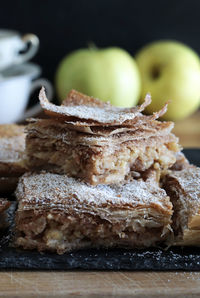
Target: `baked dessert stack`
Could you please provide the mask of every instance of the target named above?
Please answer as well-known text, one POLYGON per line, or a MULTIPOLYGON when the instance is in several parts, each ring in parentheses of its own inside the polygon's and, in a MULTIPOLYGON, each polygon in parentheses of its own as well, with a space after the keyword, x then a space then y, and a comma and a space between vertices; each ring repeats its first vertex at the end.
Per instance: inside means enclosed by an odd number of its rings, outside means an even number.
POLYGON ((158 181, 161 174, 174 164, 176 160, 176 152, 180 151, 177 138, 171 132, 174 124, 171 122, 162 122, 155 120, 159 117, 166 111, 167 105, 159 112, 151 116, 146 116, 141 113, 152 100, 148 94, 143 105, 129 109, 113 107, 109 104, 84 95, 76 91, 70 92, 67 98, 62 106, 56 106, 48 102, 43 89, 40 93, 40 102, 49 119, 32 119, 27 128, 26 149, 28 160, 28 167, 34 170, 45 170, 61 174, 65 174, 82 180, 93 185, 119 183, 124 182, 129 176, 142 177, 150 168, 156 171, 158 181))
POLYGON ((157 120, 166 110, 167 106, 157 113, 150 116, 143 115, 142 112, 151 101, 150 95, 147 96, 143 105, 130 109, 118 108, 75 91, 71 91, 62 106, 56 106, 48 102, 43 89, 39 92, 41 105, 49 118, 47 119, 31 119, 27 127, 26 150, 28 167, 34 172, 26 174, 20 178, 16 193, 19 204, 16 217, 16 245, 31 249, 36 248, 40 251, 49 250, 61 253, 75 249, 86 247, 122 247, 137 248, 154 246, 168 239, 171 233, 172 204, 165 190, 159 187, 160 176, 164 175, 167 170, 175 164, 180 148, 178 140, 171 132, 173 126, 173 122, 161 122, 157 120))
MULTIPOLYGON (((109 104, 87 96, 73 90, 61 106, 57 106, 49 103, 43 88, 40 93, 40 103, 49 118, 45 119, 30 119, 26 131, 26 144, 23 126, 15 125, 0 125, 0 192, 13 190, 19 178, 16 194, 18 207, 16 214, 16 234, 15 245, 27 249, 36 249, 40 251, 50 250, 61 254, 76 249, 91 247, 113 247, 140 248, 159 245, 163 243, 174 245, 200 245, 200 190, 199 186, 200 176, 200 169, 190 164, 181 152, 178 140, 172 132, 173 122, 161 122, 156 120, 166 112, 167 105, 160 111, 149 116, 143 115, 142 111, 151 101, 149 94, 142 105, 131 109, 114 107, 109 104)), ((5 226, 5 212, 11 204, 6 200, 0 200, 0 228, 5 226)))

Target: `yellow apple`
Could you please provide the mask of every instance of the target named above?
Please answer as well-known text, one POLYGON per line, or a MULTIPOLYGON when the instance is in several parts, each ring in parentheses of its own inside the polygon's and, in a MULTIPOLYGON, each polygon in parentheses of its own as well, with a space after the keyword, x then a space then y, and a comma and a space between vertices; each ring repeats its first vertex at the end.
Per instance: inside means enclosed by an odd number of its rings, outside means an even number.
POLYGON ((58 96, 60 101, 66 98, 67 93, 72 89, 75 89, 86 94, 100 99, 104 101, 110 101, 114 106, 131 107, 137 104, 140 96, 141 85, 139 71, 137 65, 132 57, 125 51, 119 48, 96 49, 92 49, 80 49, 70 54, 63 59, 58 67, 56 74, 56 87, 58 96))
POLYGON ((193 113, 198 107, 200 103, 200 61, 196 52, 187 46, 181 43, 173 41, 158 41, 150 44, 141 49, 136 56, 136 61, 140 71, 142 84, 142 92, 141 99, 144 99, 146 93, 150 92, 152 96, 152 104, 146 109, 149 114, 161 108, 167 100, 172 100, 168 107, 168 111, 163 118, 169 120, 179 120, 193 113))

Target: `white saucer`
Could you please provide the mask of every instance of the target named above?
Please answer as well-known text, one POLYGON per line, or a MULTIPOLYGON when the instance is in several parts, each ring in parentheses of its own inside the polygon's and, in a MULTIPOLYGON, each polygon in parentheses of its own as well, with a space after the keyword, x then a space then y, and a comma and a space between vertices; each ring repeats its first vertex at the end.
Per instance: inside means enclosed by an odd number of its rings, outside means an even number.
POLYGON ((23 76, 27 76, 31 78, 32 79, 39 77, 42 71, 41 72, 41 67, 35 64, 31 63, 25 63, 23 64, 17 65, 7 68, 7 69, 0 72, 0 81, 23 76))

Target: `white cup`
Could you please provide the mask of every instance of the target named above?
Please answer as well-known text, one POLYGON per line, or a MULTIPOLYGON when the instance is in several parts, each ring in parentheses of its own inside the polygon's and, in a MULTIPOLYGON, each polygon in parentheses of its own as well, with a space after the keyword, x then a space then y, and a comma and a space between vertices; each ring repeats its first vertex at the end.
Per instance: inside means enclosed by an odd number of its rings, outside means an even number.
POLYGON ((26 118, 33 117, 42 111, 39 102, 32 107, 28 109, 27 108, 29 102, 29 98, 32 92, 40 87, 44 86, 47 92, 49 98, 51 101, 53 94, 53 89, 51 84, 47 79, 41 78, 34 80, 36 78, 41 74, 41 68, 37 65, 30 63, 26 63, 24 64, 18 65, 6 70, 0 73, 3 75, 0 78, 0 124, 19 122, 24 121, 26 118))
POLYGON ((37 36, 33 34, 27 34, 23 36, 22 36, 17 32, 16 31, 0 29, 0 71, 9 67, 13 65, 19 64, 29 60, 35 55, 39 47, 39 40, 37 36), (24 51, 23 54, 19 52, 24 51))

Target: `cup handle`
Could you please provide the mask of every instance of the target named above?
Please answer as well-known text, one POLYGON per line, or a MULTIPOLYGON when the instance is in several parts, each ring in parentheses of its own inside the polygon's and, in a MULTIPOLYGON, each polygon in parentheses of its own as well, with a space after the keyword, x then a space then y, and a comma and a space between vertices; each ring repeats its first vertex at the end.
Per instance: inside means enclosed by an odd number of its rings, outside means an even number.
MULTIPOLYGON (((44 86, 47 93, 47 94, 49 101, 51 101, 53 97, 53 88, 51 84, 47 79, 41 78, 32 82, 31 89, 30 87, 29 97, 33 91, 34 92, 37 89, 42 87, 43 86, 44 86)), ((37 103, 37 104, 25 111, 25 112, 22 117, 21 116, 19 120, 18 118, 18 122, 22 122, 26 120, 28 118, 34 117, 35 116, 41 112, 42 112, 42 109, 39 103, 37 103)))
POLYGON ((26 61, 31 59, 36 53, 38 51, 39 45, 39 40, 37 36, 33 34, 29 33, 31 34, 24 34, 26 35, 22 36, 22 40, 25 44, 26 45, 30 44, 29 50, 24 53, 20 54, 19 55, 16 60, 15 63, 22 63, 26 61))

